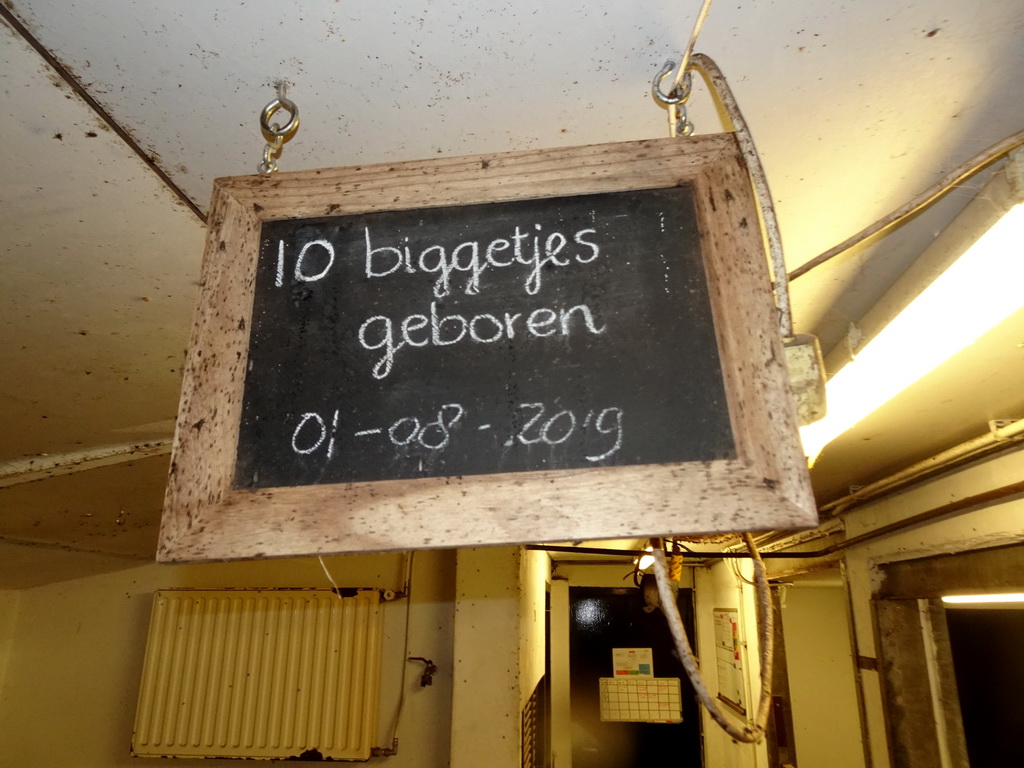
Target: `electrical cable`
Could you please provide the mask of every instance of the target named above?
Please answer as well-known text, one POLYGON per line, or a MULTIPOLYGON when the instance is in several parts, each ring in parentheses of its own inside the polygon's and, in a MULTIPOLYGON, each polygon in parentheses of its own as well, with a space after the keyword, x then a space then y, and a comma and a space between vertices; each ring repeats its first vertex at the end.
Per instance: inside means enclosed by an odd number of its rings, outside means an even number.
POLYGON ((318 556, 317 558, 322 569, 328 580, 332 585, 334 593, 341 599, 340 589, 332 576, 325 563, 322 556, 318 556))
POLYGON ((397 736, 400 720, 404 706, 409 658, 409 648, 411 605, 411 588, 413 563, 415 551, 411 550, 407 552, 404 590, 406 603, 406 609, 400 692, 398 701, 392 723, 391 734, 391 748, 387 755, 397 754, 397 736))
POLYGON ((769 714, 772 692, 771 680, 774 654, 772 606, 771 595, 764 566, 752 537, 749 533, 744 533, 743 537, 753 562, 758 596, 758 622, 760 646, 760 695, 755 717, 752 723, 737 723, 724 713, 710 693, 701 674, 681 620, 669 579, 664 553, 660 546, 653 546, 654 568, 661 604, 683 666, 699 700, 715 721, 731 738, 743 743, 758 743, 764 738, 769 714))
POLYGON ((692 66, 700 72, 728 118, 747 166, 757 199, 770 258, 780 329, 783 338, 793 337, 793 323, 787 273, 778 223, 766 175, 751 134, 736 100, 723 74, 715 62, 706 54, 694 54, 691 58, 692 66))
POLYGON ((1016 149, 1024 145, 1024 130, 1019 131, 992 145, 955 168, 944 177, 900 208, 795 269, 787 272, 782 249, 780 232, 766 177, 751 135, 727 81, 715 62, 705 54, 693 54, 690 58, 693 68, 701 72, 710 89, 729 119, 746 162, 758 200, 771 262, 782 335, 786 338, 793 336, 793 325, 788 283, 861 243, 908 218, 944 195, 967 178, 1016 149))
POLYGON ((958 166, 937 182, 903 206, 790 272, 788 278, 793 280, 879 233, 908 218, 945 194, 965 179, 1017 148, 1024 145, 1024 130, 1017 132, 989 147, 958 166))
POLYGON ((678 89, 689 67, 689 61, 694 47, 709 11, 712 0, 704 0, 696 19, 687 45, 682 56, 677 70, 673 80, 673 86, 670 90, 670 93, 678 89))
MULTIPOLYGON (((678 110, 684 106, 690 92, 689 84, 681 92, 679 87, 691 66, 701 72, 710 89, 727 116, 741 149, 756 195, 761 216, 762 228, 768 246, 781 334, 784 338, 791 338, 794 334, 787 273, 778 224, 766 176, 750 132, 726 79, 714 61, 706 55, 691 53, 711 5, 711 0, 704 0, 689 40, 673 79, 673 86, 666 95, 661 91, 660 82, 668 74, 665 68, 655 78, 651 91, 658 102, 669 111, 670 135, 677 136, 676 121, 678 110)), ((689 135, 692 129, 681 135, 689 135)))
POLYGON ((737 582, 742 582, 752 586, 756 586, 756 580, 747 579, 742 573, 740 565, 735 558, 727 561, 737 582))

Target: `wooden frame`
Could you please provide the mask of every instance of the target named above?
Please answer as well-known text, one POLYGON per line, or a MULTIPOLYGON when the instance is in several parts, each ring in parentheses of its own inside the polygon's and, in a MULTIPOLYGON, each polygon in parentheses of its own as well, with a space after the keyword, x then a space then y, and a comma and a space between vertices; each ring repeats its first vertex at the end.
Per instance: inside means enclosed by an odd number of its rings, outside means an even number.
POLYGON ((197 311, 188 353, 157 559, 172 562, 695 533, 811 527, 818 519, 797 428, 755 205, 745 168, 732 134, 685 139, 664 139, 582 147, 219 179, 215 184, 197 311), (731 460, 242 490, 232 488, 246 366, 260 228, 264 221, 670 187, 692 185, 737 458, 731 460))

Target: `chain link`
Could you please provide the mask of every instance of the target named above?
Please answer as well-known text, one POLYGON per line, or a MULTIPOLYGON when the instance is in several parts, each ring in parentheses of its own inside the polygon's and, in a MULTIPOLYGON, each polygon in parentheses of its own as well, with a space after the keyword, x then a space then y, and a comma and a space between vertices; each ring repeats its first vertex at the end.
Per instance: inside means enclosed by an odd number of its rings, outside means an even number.
POLYGON ((262 134, 267 141, 263 154, 263 158, 256 168, 261 175, 270 175, 278 170, 277 161, 281 154, 285 143, 293 138, 299 127, 299 113, 296 104, 285 97, 285 85, 282 81, 277 83, 278 96, 264 107, 260 115, 260 125, 262 134), (270 123, 271 118, 283 108, 289 114, 291 119, 282 127, 278 122, 270 123))
POLYGON ((280 156, 283 148, 283 140, 279 138, 271 142, 266 144, 263 154, 263 159, 257 167, 258 172, 264 175, 268 175, 277 171, 277 160, 280 156))

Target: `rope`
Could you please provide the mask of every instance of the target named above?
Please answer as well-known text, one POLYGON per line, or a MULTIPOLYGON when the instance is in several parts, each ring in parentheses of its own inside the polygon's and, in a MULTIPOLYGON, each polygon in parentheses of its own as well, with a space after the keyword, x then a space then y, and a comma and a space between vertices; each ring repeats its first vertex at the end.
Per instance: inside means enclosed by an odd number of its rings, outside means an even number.
POLYGON ((721 710, 707 688, 699 669, 680 617, 668 575, 664 552, 660 544, 653 546, 654 568, 661 604, 683 666, 699 700, 715 721, 731 738, 743 743, 758 743, 764 738, 769 714, 772 692, 771 683, 774 651, 773 644, 773 626, 771 597, 764 565, 751 535, 744 532, 743 537, 754 564, 755 580, 758 592, 760 656, 760 693, 757 711, 753 723, 738 723, 721 710))

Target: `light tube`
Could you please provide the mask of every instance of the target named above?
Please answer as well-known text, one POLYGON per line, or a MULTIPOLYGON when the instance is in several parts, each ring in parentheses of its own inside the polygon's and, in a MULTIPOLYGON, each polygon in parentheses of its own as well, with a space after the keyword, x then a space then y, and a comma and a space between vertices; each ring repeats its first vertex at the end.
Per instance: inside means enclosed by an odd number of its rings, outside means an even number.
POLYGON ((1001 322, 1024 305, 1024 203, 1013 207, 883 329, 844 367, 826 384, 828 414, 822 419, 801 429, 804 449, 811 465, 827 444, 1001 322))
POLYGON ((965 595, 956 595, 944 596, 941 598, 943 603, 952 604, 1004 603, 1017 603, 1024 602, 1024 593, 1008 593, 1004 594, 987 594, 965 595))

